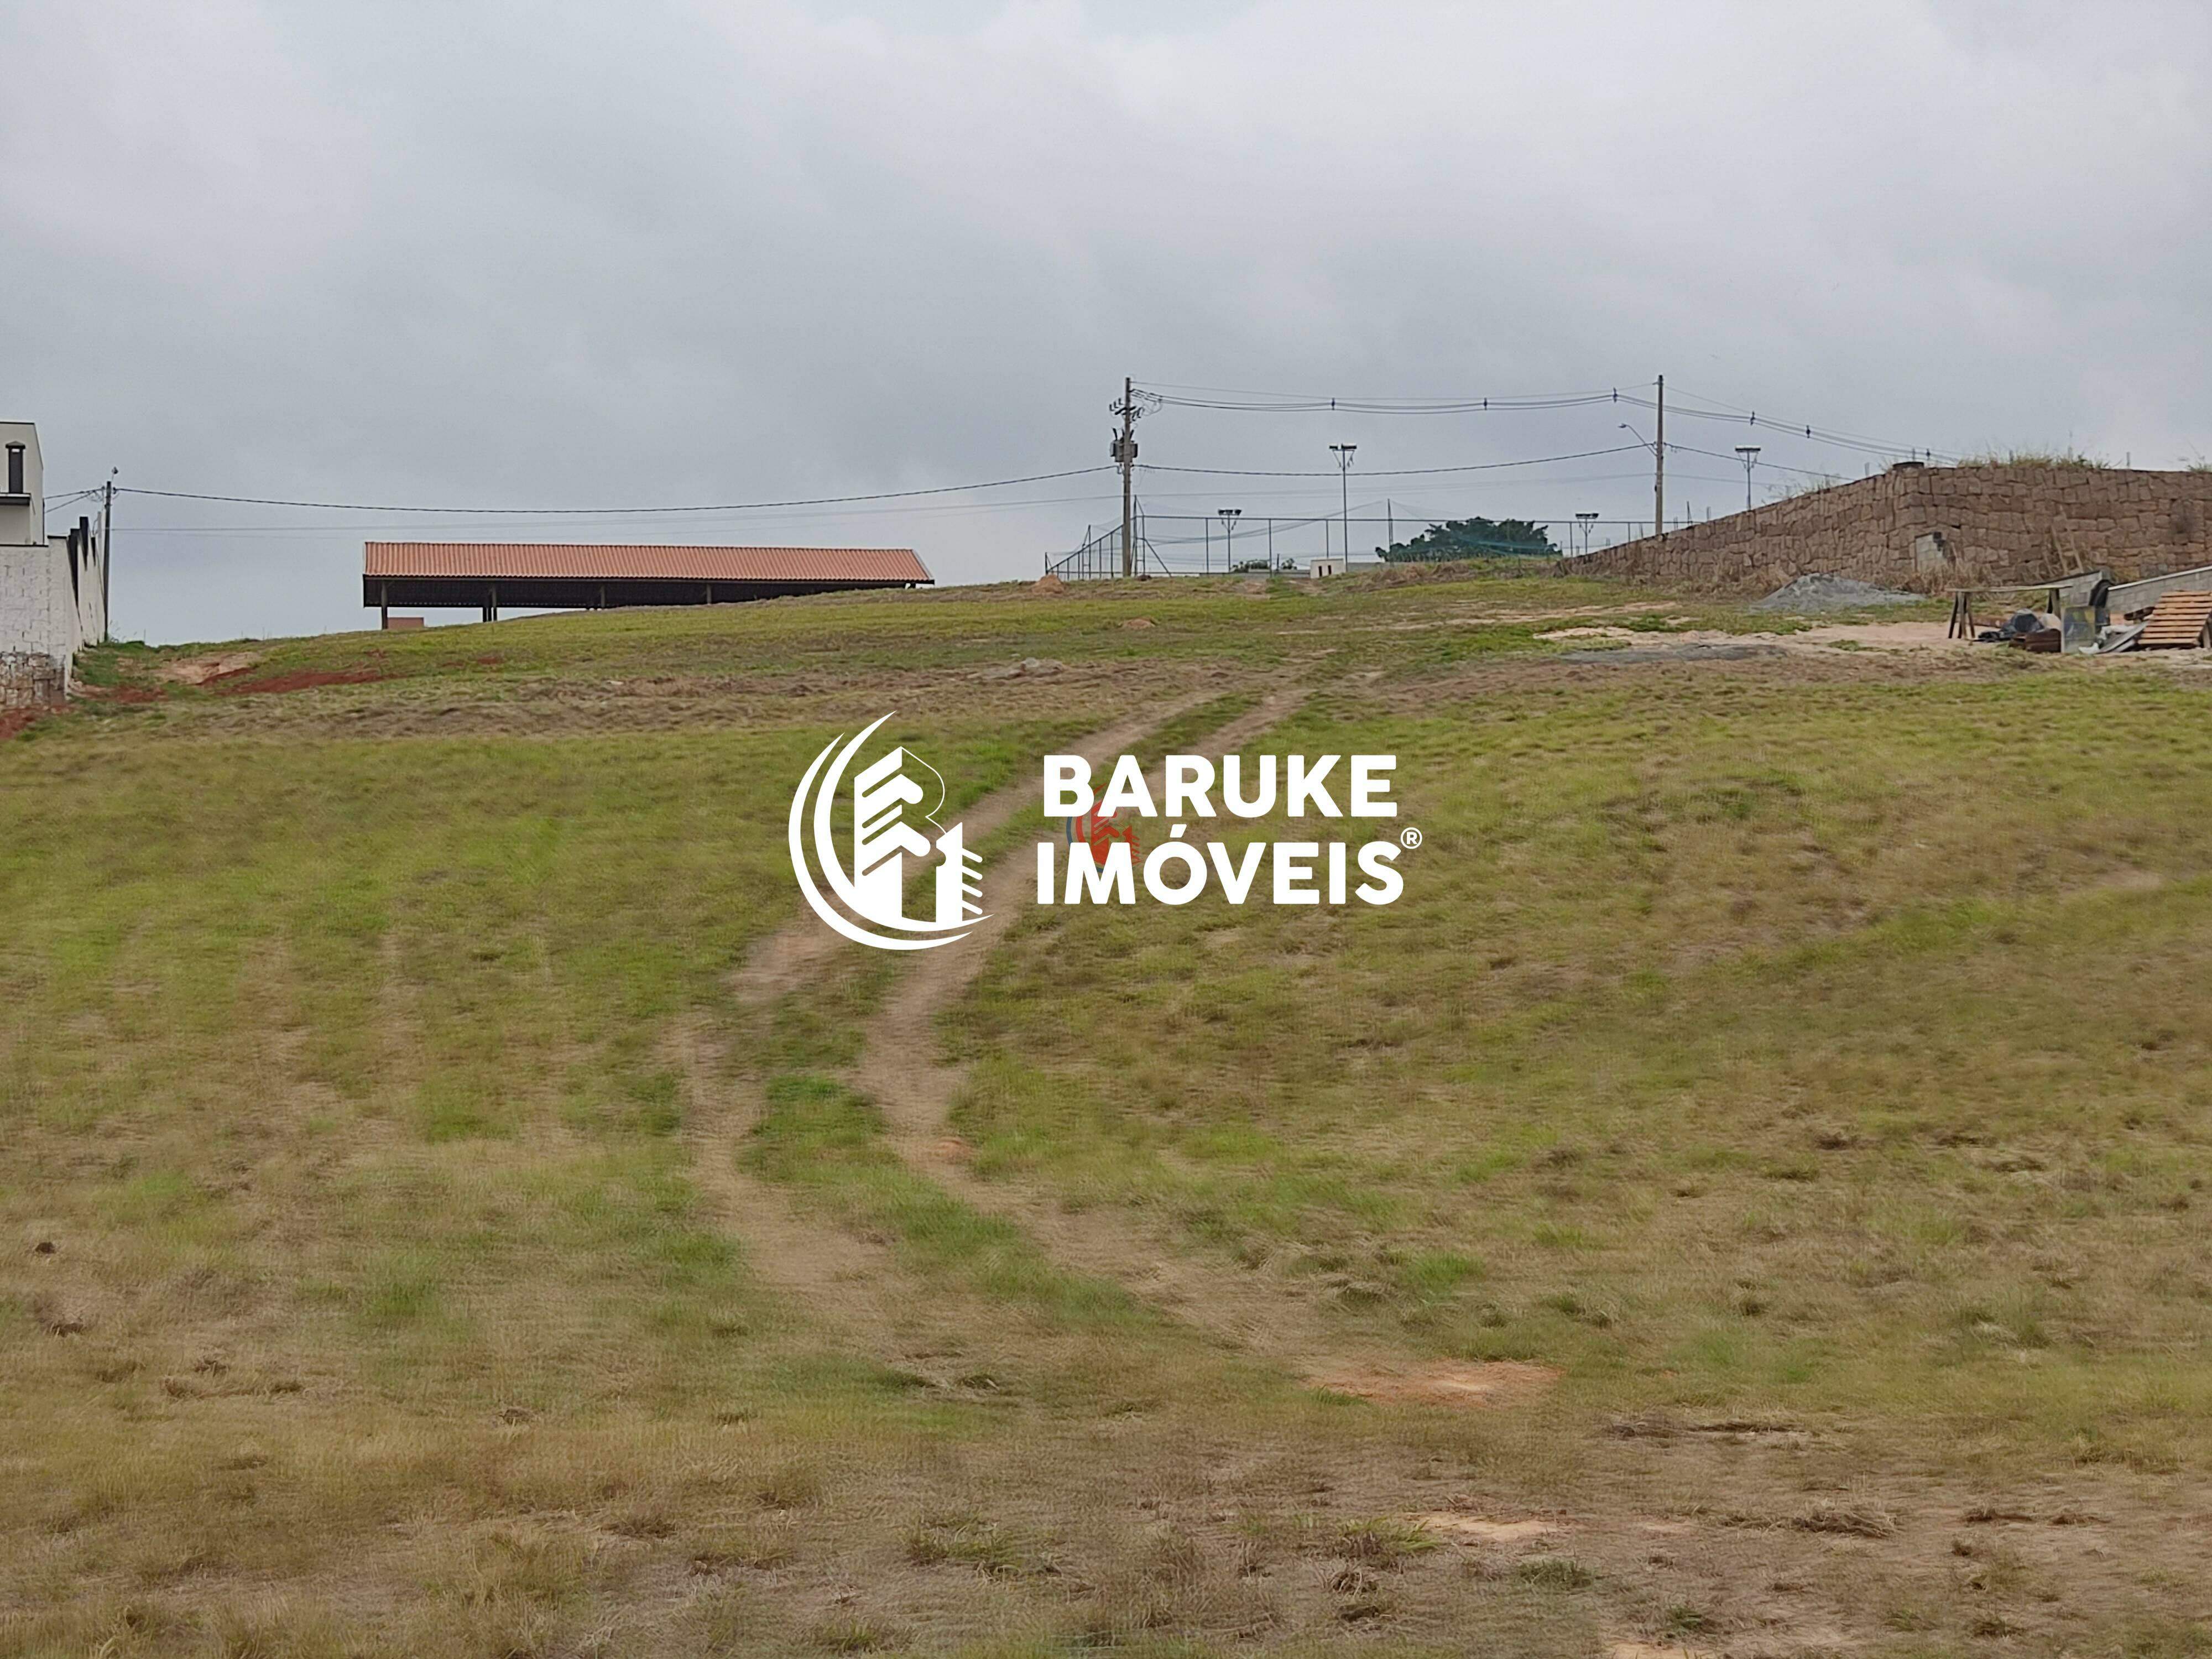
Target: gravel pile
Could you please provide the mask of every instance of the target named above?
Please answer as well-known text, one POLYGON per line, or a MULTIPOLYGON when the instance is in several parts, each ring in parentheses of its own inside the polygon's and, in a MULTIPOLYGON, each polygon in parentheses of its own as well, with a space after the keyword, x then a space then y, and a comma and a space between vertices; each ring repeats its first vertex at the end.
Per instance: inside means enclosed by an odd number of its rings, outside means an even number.
POLYGON ((1873 606, 1923 603, 1927 596, 1908 592, 1889 589, 1832 574, 1815 573, 1799 577, 1747 607, 1753 611, 1803 614, 1856 610, 1873 606))

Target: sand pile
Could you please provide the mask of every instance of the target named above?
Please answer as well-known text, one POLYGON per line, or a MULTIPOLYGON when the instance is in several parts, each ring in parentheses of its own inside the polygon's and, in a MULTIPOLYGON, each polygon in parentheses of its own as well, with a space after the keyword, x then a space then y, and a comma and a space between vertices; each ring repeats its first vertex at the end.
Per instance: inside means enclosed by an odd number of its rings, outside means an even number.
POLYGON ((1926 595, 1885 588, 1853 579, 1827 573, 1812 573, 1796 579, 1748 607, 1753 611, 1806 614, 1856 610, 1866 607, 1924 602, 1926 595))

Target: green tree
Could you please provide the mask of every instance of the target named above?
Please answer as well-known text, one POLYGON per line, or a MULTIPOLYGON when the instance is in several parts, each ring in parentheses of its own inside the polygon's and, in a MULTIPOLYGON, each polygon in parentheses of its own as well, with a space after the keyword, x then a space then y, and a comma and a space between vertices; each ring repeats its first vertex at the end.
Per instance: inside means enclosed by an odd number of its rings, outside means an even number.
POLYGON ((1480 516, 1436 524, 1413 538, 1376 551, 1388 562, 1440 562, 1505 556, 1557 556, 1559 550, 1553 544, 1544 526, 1521 520, 1492 520, 1480 516))

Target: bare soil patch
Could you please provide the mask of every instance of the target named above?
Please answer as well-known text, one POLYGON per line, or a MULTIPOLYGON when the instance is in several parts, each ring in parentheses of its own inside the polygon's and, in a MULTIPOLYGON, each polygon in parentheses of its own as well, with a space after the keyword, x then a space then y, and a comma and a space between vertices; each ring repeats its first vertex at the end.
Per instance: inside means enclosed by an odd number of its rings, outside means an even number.
MULTIPOLYGON (((1746 646, 1796 651, 1832 649, 1839 645, 1864 647, 1871 649, 1947 651, 1969 649, 1970 641, 1948 638, 1947 625, 1937 622, 1897 622, 1872 623, 1825 623, 1787 634, 1741 633, 1693 629, 1659 634, 1609 624, 1581 624, 1546 631, 1536 637, 1552 642, 1586 639, 1631 641, 1639 660, 1655 660, 1664 655, 1695 655, 1703 647, 1746 646)), ((1626 659, 1613 653, 1615 660, 1626 659)))
POLYGON ((1820 625, 1787 637, 1809 644, 1831 645, 1839 641, 1883 648, 1941 651, 1961 651, 1972 649, 1972 641, 1948 638, 1947 624, 1937 622, 1899 622, 1892 623, 1820 625))
POLYGON ((179 659, 161 664, 157 672, 163 678, 190 685, 203 685, 224 677, 241 673, 259 665, 264 653, 256 651, 235 651, 201 657, 179 659))
POLYGON ((1444 1361, 1401 1366, 1376 1366, 1328 1371, 1313 1377, 1316 1385, 1329 1391, 1383 1404, 1413 1404, 1467 1407, 1510 1403, 1542 1393, 1558 1381, 1559 1373, 1553 1368, 1516 1361, 1474 1362, 1444 1361))
POLYGON ((1557 1535, 1562 1530, 1557 1524, 1541 1520, 1498 1521, 1449 1510, 1414 1515, 1411 1520, 1428 1532, 1453 1540, 1484 1544, 1522 1544, 1557 1535))
POLYGON ((259 679, 232 682, 229 675, 216 676, 210 682, 219 695, 234 696, 286 693, 328 686, 369 684, 393 678, 381 670, 315 671, 301 670, 265 677, 259 679))

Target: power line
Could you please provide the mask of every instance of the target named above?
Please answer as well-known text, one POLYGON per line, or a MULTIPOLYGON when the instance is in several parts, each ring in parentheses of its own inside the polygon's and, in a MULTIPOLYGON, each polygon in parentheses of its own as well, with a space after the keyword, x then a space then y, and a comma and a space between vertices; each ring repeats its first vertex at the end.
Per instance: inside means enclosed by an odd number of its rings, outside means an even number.
MULTIPOLYGON (((1757 463, 1761 469, 1796 473, 1804 477, 1834 480, 1839 483, 1844 481, 1838 475, 1823 471, 1791 466, 1763 459, 1757 463)), ((1668 447, 1671 452, 1691 453, 1724 460, 1736 459, 1726 453, 1677 443, 1670 443, 1668 447)))
MULTIPOLYGON (((1892 453, 1900 449, 1925 455, 1936 456, 1938 453, 1922 446, 1899 445, 1860 434, 1836 431, 1826 433, 1832 441, 1860 444, 1892 453)), ((1744 418, 1748 425, 1759 425, 1761 418, 1756 410, 1729 404, 1723 400, 1692 393, 1688 395, 1695 401, 1710 405, 1712 410, 1744 418)), ((1827 430, 1816 426, 1807 428, 1767 416, 1765 424, 1795 434, 1806 429, 1819 434, 1827 430)))
MULTIPOLYGON (((1375 471, 1362 475, 1368 478, 1424 476, 1488 471, 1553 464, 1623 453, 1641 447, 1636 445, 1625 445, 1539 458, 1437 467, 1375 471)), ((1195 467, 1151 463, 1139 464, 1146 471, 1175 472, 1240 477, 1321 477, 1338 476, 1335 468, 1324 471, 1290 471, 1195 467)))
MULTIPOLYGON (((1693 408, 1677 403, 1669 406, 1674 415, 1745 425, 1885 458, 1907 453, 1947 462, 1955 461, 1956 458, 1923 446, 1896 443, 1832 430, 1810 424, 1761 416, 1757 411, 1693 408)), ((1652 402, 1623 392, 1620 401, 1649 409, 1656 406, 1652 402)))
MULTIPOLYGON (((1622 403, 1656 410, 1656 399, 1616 387, 1605 392, 1538 394, 1510 397, 1359 398, 1202 387, 1178 387, 1179 391, 1213 393, 1209 397, 1160 396, 1163 402, 1174 406, 1237 412, 1334 412, 1370 414, 1456 414, 1566 408, 1607 403, 1622 403)), ((1683 404, 1680 388, 1673 409, 1677 415, 1766 427, 1818 442, 1887 457, 1905 453, 1949 462, 1957 458, 1920 446, 1898 443, 1806 422, 1781 420, 1698 394, 1689 394, 1692 401, 1711 406, 1701 409, 1683 404)))
POLYGON ((588 516, 617 517, 738 512, 905 499, 951 494, 1079 477, 1115 470, 1109 465, 1003 479, 921 489, 823 497, 678 506, 644 506, 617 507, 509 507, 405 506, 386 503, 339 502, 163 490, 118 486, 118 493, 164 498, 313 509, 435 515, 499 515, 538 518, 588 516))
MULTIPOLYGON (((1148 380, 1144 386, 1153 390, 1207 392, 1226 397, 1271 399, 1318 399, 1325 403, 1331 400, 1332 393, 1270 392, 1182 383, 1155 382, 1148 380)), ((1502 404, 1520 401, 1602 399, 1611 397, 1611 389, 1601 391, 1518 394, 1514 397, 1495 397, 1489 401, 1502 404)), ((1386 403, 1466 402, 1470 400, 1462 394, 1426 397, 1398 395, 1350 400, 1386 403)))
POLYGON ((1515 398, 1375 399, 1334 397, 1304 397, 1247 394, 1233 398, 1185 398, 1155 392, 1162 404, 1169 406, 1244 412, 1331 412, 1377 414, 1455 414, 1575 407, 1614 401, 1615 395, 1610 392, 1515 398))
MULTIPOLYGON (((922 515, 947 516, 1016 511, 1043 506, 1092 503, 1119 499, 1115 495, 1094 494, 1080 495, 896 507, 866 507, 790 515, 794 520, 884 515, 905 518, 922 515)), ((336 536, 375 531, 385 526, 380 520, 350 522, 186 525, 132 525, 132 534, 327 534, 336 536)), ((434 522, 409 522, 404 528, 419 537, 447 527, 434 522)), ((534 522, 527 519, 509 521, 521 526, 534 522)), ((597 522, 618 525, 623 521, 617 518, 597 522)))

